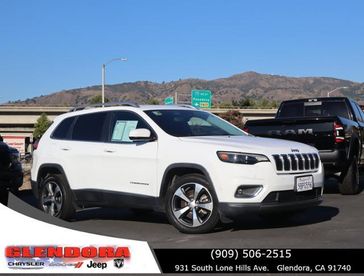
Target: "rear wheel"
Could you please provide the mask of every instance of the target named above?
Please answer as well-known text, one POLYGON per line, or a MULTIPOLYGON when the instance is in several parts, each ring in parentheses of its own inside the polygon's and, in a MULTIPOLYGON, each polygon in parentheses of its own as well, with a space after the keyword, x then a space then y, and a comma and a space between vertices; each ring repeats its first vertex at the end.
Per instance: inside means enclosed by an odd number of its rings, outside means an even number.
POLYGON ((166 210, 169 221, 181 232, 190 234, 205 233, 213 230, 219 221, 218 203, 217 198, 211 186, 204 176, 197 174, 190 174, 178 178, 169 188, 166 195, 167 201, 166 206, 166 210))
POLYGON ((350 195, 357 194, 359 191, 360 186, 359 173, 358 159, 357 156, 353 156, 353 157, 347 170, 341 174, 340 178, 339 187, 340 193, 344 195, 350 195))
POLYGON ((74 210, 72 202, 72 197, 71 192, 66 183, 66 180, 63 175, 59 174, 53 174, 48 176, 41 182, 40 197, 40 208, 46 213, 52 216, 64 219, 68 219, 74 214, 74 210))

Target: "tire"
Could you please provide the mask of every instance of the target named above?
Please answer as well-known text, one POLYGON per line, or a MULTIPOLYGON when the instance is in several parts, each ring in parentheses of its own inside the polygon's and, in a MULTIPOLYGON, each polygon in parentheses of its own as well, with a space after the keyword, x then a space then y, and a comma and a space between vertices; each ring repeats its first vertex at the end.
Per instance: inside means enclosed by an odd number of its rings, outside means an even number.
POLYGON ((64 176, 60 174, 51 174, 46 176, 41 183, 40 187, 39 202, 39 206, 41 210, 50 215, 59 218, 64 219, 68 219, 72 217, 75 211, 72 200, 72 194, 67 184, 67 182, 64 176))
POLYGON ((215 192, 205 177, 199 174, 189 174, 180 177, 168 188, 166 196, 166 212, 169 222, 181 232, 189 234, 197 234, 209 232, 213 230, 219 221, 218 202, 215 192), (198 190, 197 194, 194 193, 198 190))
POLYGON ((357 156, 353 156, 353 157, 349 166, 347 170, 341 174, 339 184, 339 190, 341 194, 346 195, 353 195, 358 193, 360 188, 359 171, 358 160, 357 156))

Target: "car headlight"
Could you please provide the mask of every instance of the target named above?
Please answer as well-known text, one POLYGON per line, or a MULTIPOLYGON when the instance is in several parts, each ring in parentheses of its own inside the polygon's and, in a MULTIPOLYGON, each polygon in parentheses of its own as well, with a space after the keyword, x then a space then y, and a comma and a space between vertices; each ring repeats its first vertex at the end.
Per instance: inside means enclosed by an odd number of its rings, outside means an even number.
POLYGON ((221 161, 231 163, 242 164, 253 165, 260 162, 270 162, 268 158, 264 155, 247 153, 231 152, 219 151, 218 150, 217 155, 221 161))

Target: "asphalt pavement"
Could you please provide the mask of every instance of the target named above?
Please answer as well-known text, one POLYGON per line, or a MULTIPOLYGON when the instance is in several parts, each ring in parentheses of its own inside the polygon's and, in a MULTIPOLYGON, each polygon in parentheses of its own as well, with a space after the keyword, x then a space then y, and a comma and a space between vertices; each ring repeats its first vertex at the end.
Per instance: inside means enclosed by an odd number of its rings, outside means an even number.
MULTIPOLYGON (((208 248, 221 247, 256 248, 364 248, 364 218, 363 214, 364 204, 364 191, 357 195, 349 196, 342 195, 338 192, 336 180, 330 179, 325 182, 324 200, 321 205, 302 212, 287 220, 268 220, 252 215, 244 217, 232 223, 220 224, 214 233, 194 235, 183 234, 177 231, 173 226, 169 224, 164 214, 152 212, 137 212, 127 209, 96 208, 78 211, 74 219, 69 222, 48 216, 36 208, 36 202, 30 191, 22 191, 18 196, 10 195, 8 206, 17 211, 32 217, 61 226, 82 231, 122 238, 148 241, 153 248, 208 248)), ((364 176, 360 182, 364 185, 364 176)))

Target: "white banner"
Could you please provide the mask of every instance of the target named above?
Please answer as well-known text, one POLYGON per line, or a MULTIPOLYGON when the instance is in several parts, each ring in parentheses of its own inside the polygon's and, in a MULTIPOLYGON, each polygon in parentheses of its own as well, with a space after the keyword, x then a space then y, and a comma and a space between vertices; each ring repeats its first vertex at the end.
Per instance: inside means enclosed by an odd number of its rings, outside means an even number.
POLYGON ((0 216, 2 220, 0 244, 1 251, 0 256, 0 273, 161 273, 150 249, 146 242, 137 241, 115 238, 82 232, 61 227, 39 221, 16 212, 0 204, 0 216))

